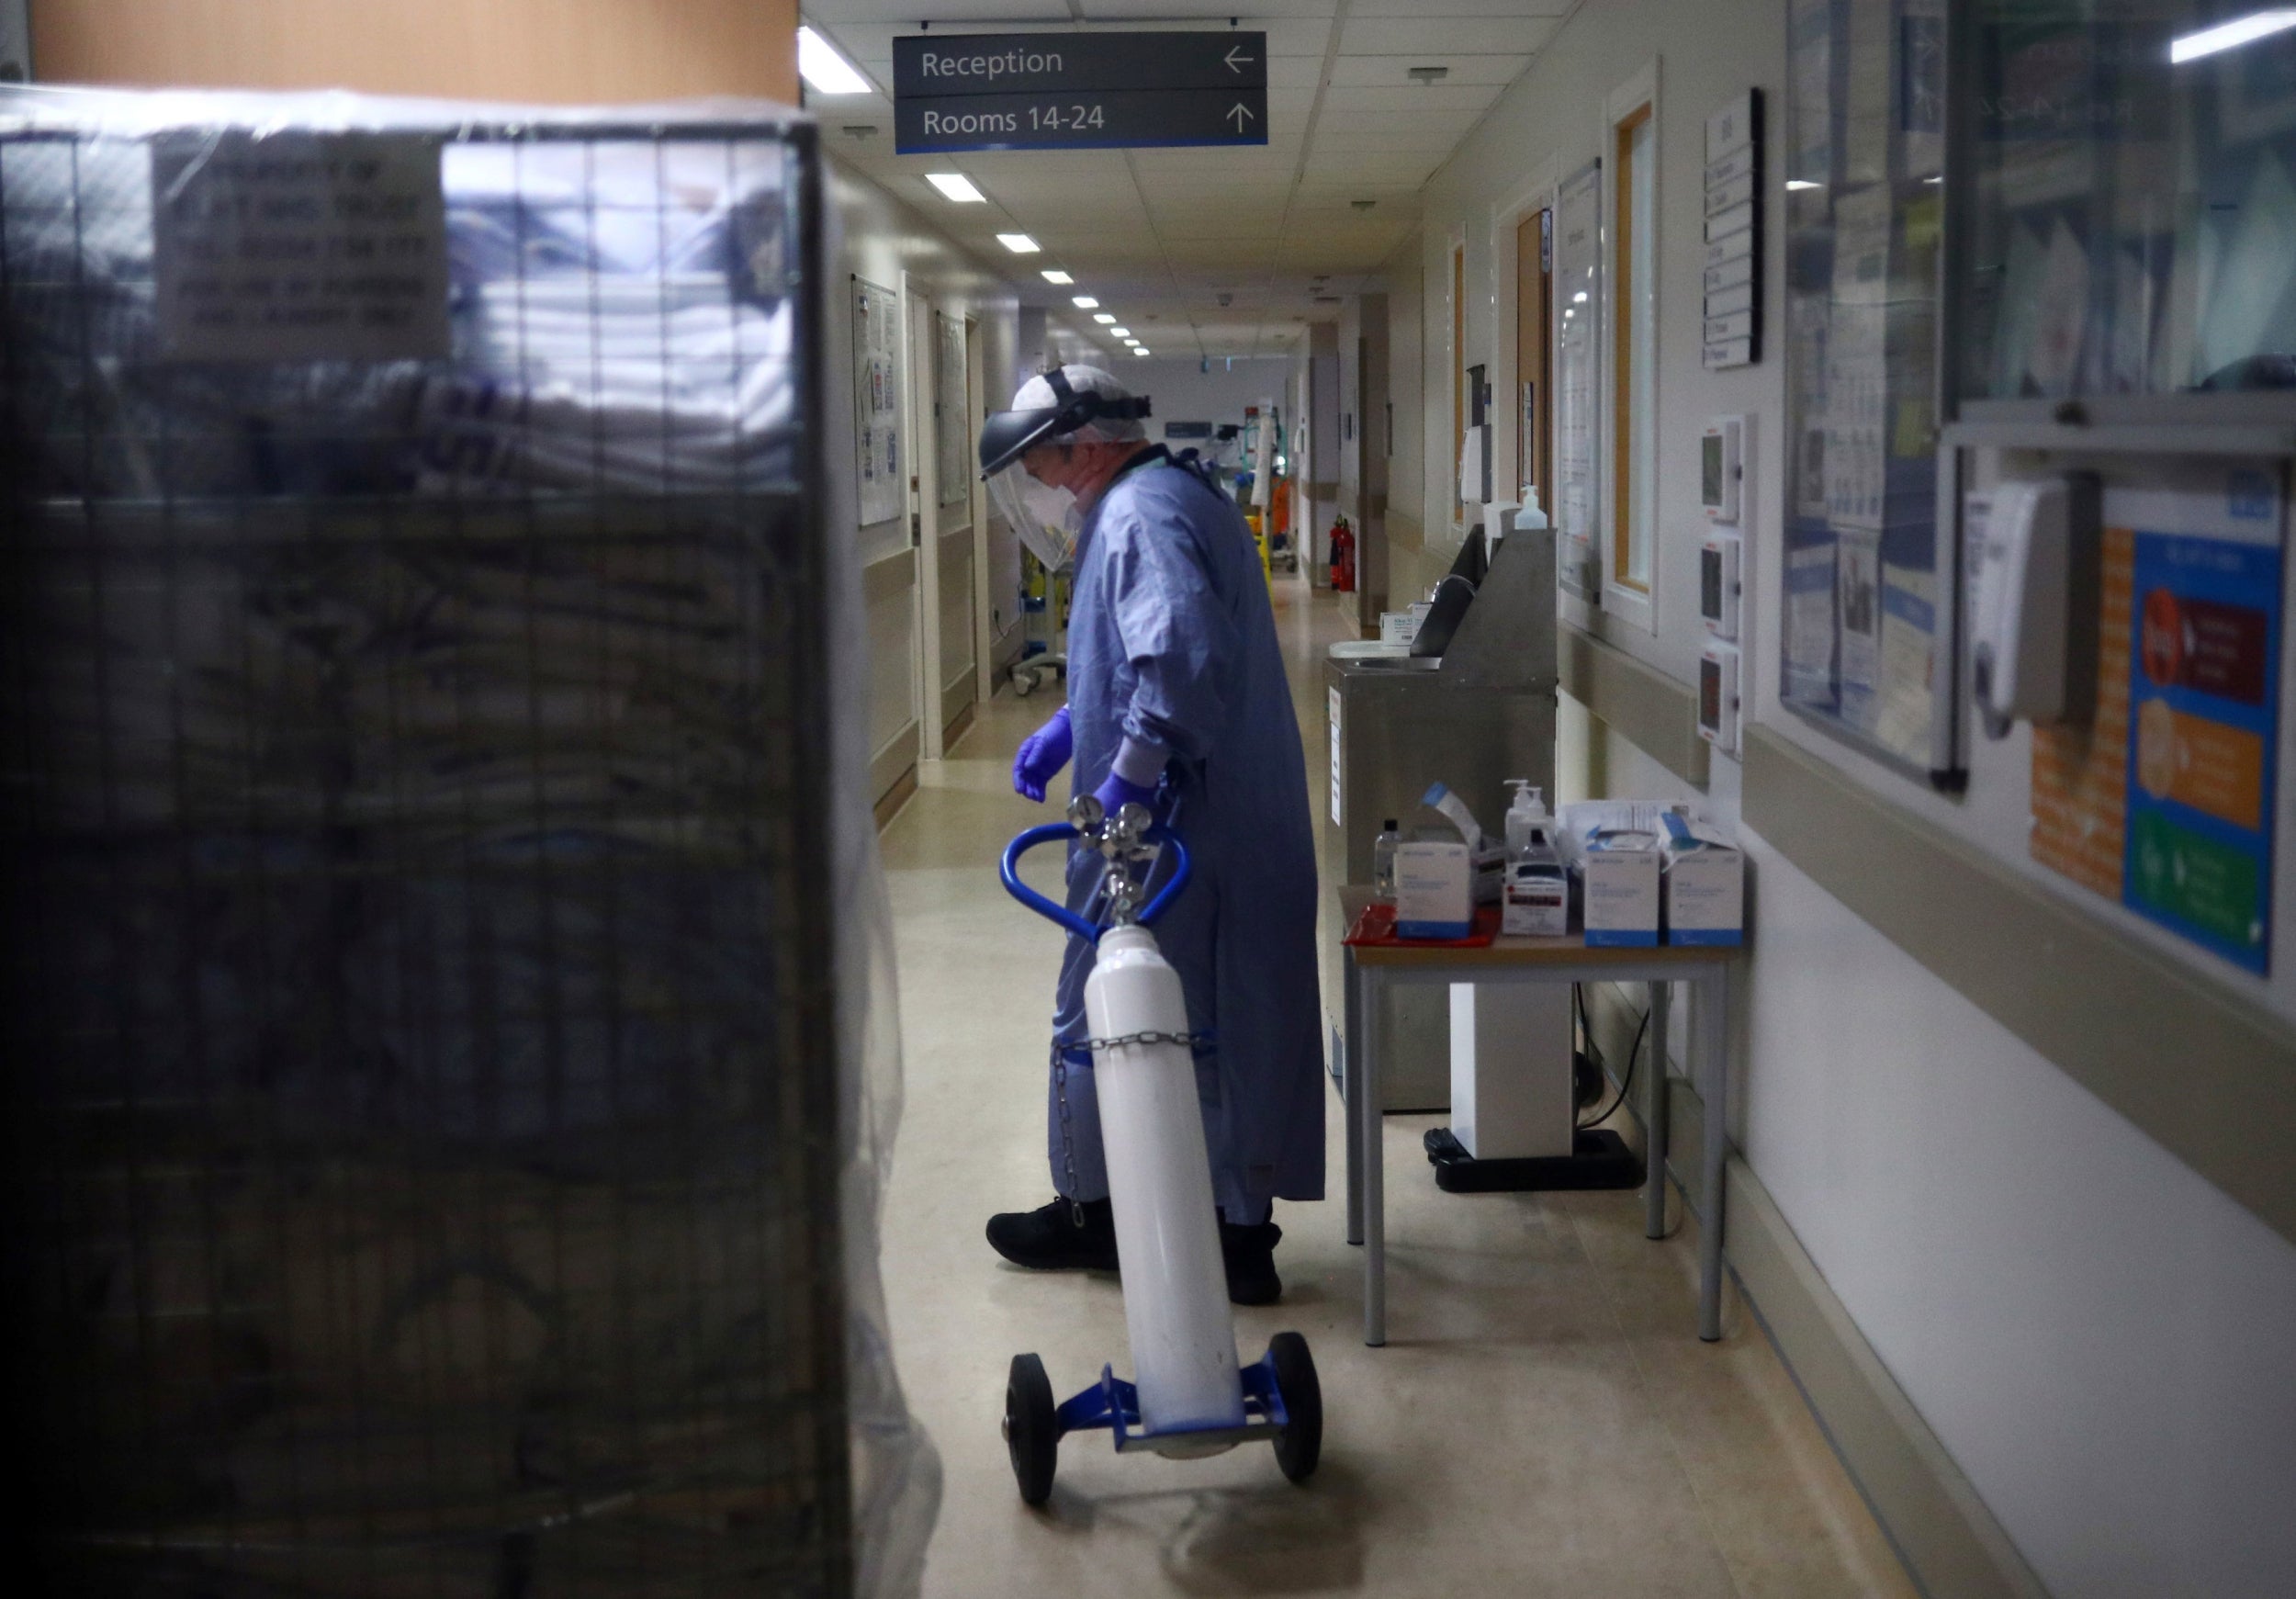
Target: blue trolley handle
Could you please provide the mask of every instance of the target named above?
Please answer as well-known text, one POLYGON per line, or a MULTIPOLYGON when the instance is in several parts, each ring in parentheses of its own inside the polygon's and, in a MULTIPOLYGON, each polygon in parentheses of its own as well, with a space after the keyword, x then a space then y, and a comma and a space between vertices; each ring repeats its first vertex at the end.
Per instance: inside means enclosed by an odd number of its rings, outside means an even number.
MULTIPOLYGON (((1001 859, 1000 878, 1007 891, 1019 902, 1095 945, 1105 929, 1034 890, 1019 878, 1017 868, 1020 857, 1032 849, 1055 840, 1069 841, 1082 835, 1071 825, 1062 822, 1041 825, 1024 831, 1009 843, 1001 859)), ((1143 843, 1170 846, 1176 861, 1171 879, 1137 916, 1135 924, 1148 927, 1160 918, 1188 884, 1193 871, 1189 853, 1180 838, 1160 822, 1141 837, 1143 843)))

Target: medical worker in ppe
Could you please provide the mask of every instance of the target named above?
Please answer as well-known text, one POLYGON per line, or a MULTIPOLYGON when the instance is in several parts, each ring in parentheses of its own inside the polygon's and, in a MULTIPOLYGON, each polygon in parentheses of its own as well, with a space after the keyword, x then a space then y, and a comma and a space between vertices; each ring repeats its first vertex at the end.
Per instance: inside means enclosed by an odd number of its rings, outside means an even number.
MULTIPOLYGON (((1040 802, 1063 767, 1073 763, 1071 793, 1095 794, 1109 811, 1130 801, 1154 806, 1187 842, 1194 880, 1154 929, 1164 956, 1179 973, 1187 1004, 1232 1300, 1268 1303, 1280 1294, 1271 1201, 1320 1199, 1323 1188, 1322 1068, 1313 934, 1316 874, 1301 743, 1260 561, 1241 513, 1194 463, 1145 442, 1149 405, 1099 368, 1069 365, 1031 379, 983 429, 979 455, 995 500, 1010 524, 1053 568, 1075 560, 1066 706, 1022 746, 1012 771, 1016 791, 1040 802)), ((1084 998, 1094 948, 1070 937, 1055 995, 1048 1141, 1056 1199, 1036 1210, 992 1217, 987 1239, 1005 1258, 1041 1270, 1117 1267, 1084 998)), ((1102 860, 1081 848, 1069 855, 1067 904, 1094 920, 1102 860)))

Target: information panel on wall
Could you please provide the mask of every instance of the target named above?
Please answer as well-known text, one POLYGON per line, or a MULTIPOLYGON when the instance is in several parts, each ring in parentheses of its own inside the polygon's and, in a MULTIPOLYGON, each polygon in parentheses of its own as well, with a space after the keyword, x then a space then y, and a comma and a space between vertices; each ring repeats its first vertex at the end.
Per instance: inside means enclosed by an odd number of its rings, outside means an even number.
POLYGON ((1601 431, 1601 313, 1603 285, 1601 164, 1598 160, 1562 184, 1557 194, 1553 280, 1553 370, 1556 454, 1555 523, 1559 535, 1558 570, 1562 586, 1595 604, 1600 601, 1601 431))
POLYGON ((1766 196, 1761 91, 1750 88, 1734 97, 1705 119, 1702 364, 1707 370, 1744 366, 1761 360, 1762 319, 1761 276, 1764 203, 1766 196))
POLYGON ((2278 460, 2202 460, 2118 465, 2104 483, 2094 720, 2084 726, 2035 726, 2032 761, 2032 854, 2036 861, 2252 972, 2268 971, 2279 725, 2285 502, 2278 460))
POLYGON ((899 299, 895 292, 856 276, 851 279, 859 521, 863 527, 901 516, 905 508, 899 418, 901 400, 901 334, 899 299))
POLYGON ((1781 703, 1811 724, 1943 787, 1958 785, 1953 530, 1938 528, 1936 334, 1941 242, 1946 0, 1794 0, 1790 12, 1784 148, 1788 476, 1781 596, 1781 703))
POLYGON ((936 311, 936 359, 934 379, 934 399, 939 503, 943 507, 962 504, 970 494, 972 475, 973 438, 967 403, 967 344, 964 321, 936 311))

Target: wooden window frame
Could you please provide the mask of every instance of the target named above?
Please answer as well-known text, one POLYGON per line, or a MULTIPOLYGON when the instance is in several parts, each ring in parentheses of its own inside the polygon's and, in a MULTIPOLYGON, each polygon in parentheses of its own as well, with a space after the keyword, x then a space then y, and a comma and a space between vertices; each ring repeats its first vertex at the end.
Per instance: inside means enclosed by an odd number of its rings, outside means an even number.
POLYGON ((1634 231, 1635 135, 1654 120, 1654 106, 1647 101, 1613 125, 1614 186, 1611 222, 1616 240, 1615 250, 1612 362, 1615 389, 1612 439, 1614 530, 1608 583, 1648 597, 1651 586, 1648 578, 1638 578, 1632 572, 1633 519, 1640 499, 1634 482, 1633 437, 1637 420, 1633 350, 1637 295, 1644 290, 1636 275, 1637 241, 1634 231))
POLYGON ((1658 510, 1658 459, 1663 441, 1652 431, 1647 477, 1638 482, 1633 448, 1638 419, 1654 414, 1659 397, 1657 287, 1662 276, 1662 126, 1659 63, 1654 58, 1604 97, 1600 135, 1604 172, 1604 252, 1605 273, 1602 446, 1609 457, 1604 481, 1602 609, 1606 617, 1647 633, 1657 633, 1663 551, 1658 510), (1636 238, 1634 198, 1637 168, 1633 142, 1645 128, 1649 197, 1648 238, 1636 238), (1637 300, 1646 298, 1653 359, 1648 375, 1638 374, 1633 361, 1637 300), (1633 575, 1634 529, 1638 506, 1649 527, 1644 576, 1633 575))

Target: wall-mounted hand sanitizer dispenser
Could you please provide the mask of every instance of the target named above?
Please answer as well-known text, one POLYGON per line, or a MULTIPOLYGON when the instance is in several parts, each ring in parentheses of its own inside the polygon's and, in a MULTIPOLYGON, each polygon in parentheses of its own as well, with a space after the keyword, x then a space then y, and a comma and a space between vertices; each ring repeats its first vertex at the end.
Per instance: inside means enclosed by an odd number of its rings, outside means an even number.
POLYGON ((1969 542, 1977 565, 1971 636, 1970 679, 1977 716, 1988 738, 2003 738, 2017 720, 2047 723, 2085 720, 2093 709, 2100 494, 2098 479, 2087 473, 2008 480, 1996 485, 1982 516, 1971 515, 1969 542))

